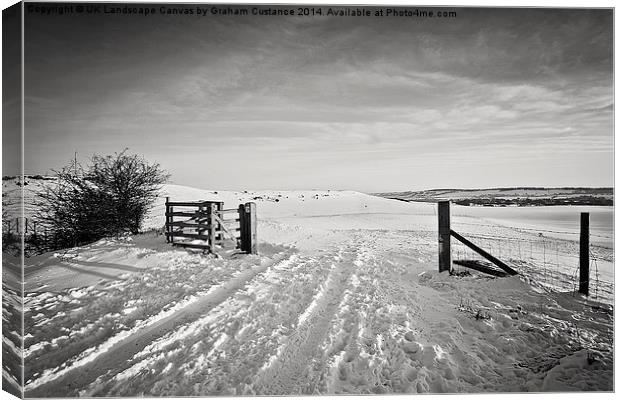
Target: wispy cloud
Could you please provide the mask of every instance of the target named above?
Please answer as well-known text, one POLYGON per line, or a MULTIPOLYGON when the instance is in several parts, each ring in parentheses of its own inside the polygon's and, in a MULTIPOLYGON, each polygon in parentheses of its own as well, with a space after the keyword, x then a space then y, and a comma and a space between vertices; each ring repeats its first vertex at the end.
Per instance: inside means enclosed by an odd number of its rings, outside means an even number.
POLYGON ((613 157, 612 20, 609 10, 517 10, 463 9, 456 20, 411 22, 405 19, 270 18, 144 19, 131 24, 109 19, 102 26, 86 20, 29 17, 26 68, 31 84, 26 87, 27 154, 33 172, 53 167, 67 159, 68 143, 85 154, 127 147, 162 159, 180 183, 192 183, 198 175, 184 163, 204 162, 207 154, 217 168, 209 183, 215 187, 246 185, 218 162, 229 158, 247 171, 246 182, 283 187, 300 187, 315 181, 334 187, 347 187, 371 191, 427 186, 445 186, 457 176, 475 175, 469 186, 499 185, 494 174, 469 165, 492 165, 506 173, 504 185, 523 184, 532 177, 530 167, 519 170, 516 163, 535 164, 544 184, 611 185, 613 157), (546 163, 564 166, 568 163, 590 163, 583 173, 568 177, 559 168, 545 168, 546 163), (438 173, 432 159, 449 159, 460 168, 438 173), (371 181, 357 178, 356 168, 376 168, 371 175, 386 178, 371 181), (395 172, 415 166, 417 181, 413 182, 395 172), (309 178, 308 167, 317 175, 309 178))

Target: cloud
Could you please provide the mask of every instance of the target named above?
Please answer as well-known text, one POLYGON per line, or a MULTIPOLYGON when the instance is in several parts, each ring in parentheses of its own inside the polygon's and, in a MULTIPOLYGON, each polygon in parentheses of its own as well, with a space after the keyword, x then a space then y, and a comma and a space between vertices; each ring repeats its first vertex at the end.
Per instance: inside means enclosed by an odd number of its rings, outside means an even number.
MULTIPOLYGON (((37 152, 55 150, 40 160, 66 160, 65 148, 53 143, 64 140, 88 151, 129 145, 143 152, 170 158, 164 161, 172 165, 183 160, 201 160, 205 154, 238 159, 239 148, 248 162, 269 164, 278 154, 294 154, 296 163, 311 165, 321 153, 347 171, 365 159, 382 160, 385 169, 409 164, 408 157, 428 161, 441 156, 463 161, 478 153, 477 163, 500 163, 505 159, 538 158, 541 154, 596 153, 613 149, 611 46, 611 12, 601 11, 459 9, 457 20, 413 23, 407 19, 269 18, 144 19, 132 24, 109 19, 97 30, 91 21, 39 19, 28 34, 26 73, 31 77, 26 89, 28 147, 35 161, 37 152), (173 154, 161 149, 171 147, 183 153, 173 154)), ((551 184, 557 172, 541 170, 551 184)), ((601 170, 609 164, 608 156, 600 162, 601 170)), ((32 168, 47 167, 34 161, 32 168)), ((262 180, 257 168, 253 179, 262 180)), ((182 167, 177 174, 190 173, 182 167)))

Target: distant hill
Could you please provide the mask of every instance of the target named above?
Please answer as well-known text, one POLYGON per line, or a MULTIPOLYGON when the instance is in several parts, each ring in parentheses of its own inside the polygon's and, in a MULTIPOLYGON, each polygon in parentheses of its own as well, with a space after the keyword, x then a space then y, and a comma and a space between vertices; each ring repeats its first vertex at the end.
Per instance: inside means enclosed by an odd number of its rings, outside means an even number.
POLYGON ((449 200, 456 204, 471 206, 534 206, 557 205, 598 205, 613 206, 613 188, 595 188, 573 187, 554 188, 534 187, 515 187, 510 188, 468 189, 436 189, 420 191, 391 192, 383 193, 373 193, 377 196, 409 202, 435 202, 443 200, 449 200))

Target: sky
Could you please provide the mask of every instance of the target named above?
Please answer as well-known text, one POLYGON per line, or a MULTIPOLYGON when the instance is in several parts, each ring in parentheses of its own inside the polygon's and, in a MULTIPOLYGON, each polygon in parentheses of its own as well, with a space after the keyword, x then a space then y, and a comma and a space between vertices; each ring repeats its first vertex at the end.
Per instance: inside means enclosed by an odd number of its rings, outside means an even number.
POLYGON ((2 165, 3 175, 16 175, 21 169, 21 131, 20 127, 21 119, 21 62, 21 47, 19 38, 21 31, 21 20, 19 6, 6 7, 3 11, 2 20, 2 71, 3 75, 2 90, 3 105, 2 110, 2 165))
POLYGON ((456 18, 291 16, 157 15, 152 16, 107 14, 42 15, 25 13, 25 173, 47 173, 67 163, 77 151, 79 158, 122 151, 126 147, 169 170, 172 183, 223 190, 270 189, 336 189, 372 192, 443 188, 469 188, 527 186, 613 186, 613 16, 611 10, 450 8, 456 18))

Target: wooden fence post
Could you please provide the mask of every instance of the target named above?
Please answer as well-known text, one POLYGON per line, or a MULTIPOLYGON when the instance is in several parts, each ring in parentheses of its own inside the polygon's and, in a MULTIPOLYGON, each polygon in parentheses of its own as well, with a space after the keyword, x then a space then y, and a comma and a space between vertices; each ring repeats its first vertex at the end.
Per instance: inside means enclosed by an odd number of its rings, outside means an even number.
POLYGON ((249 203, 241 204, 239 207, 240 231, 240 249, 245 252, 251 254, 258 254, 257 249, 257 234, 256 211, 256 203, 249 203))
POLYGON ((206 207, 207 209, 207 223, 209 232, 208 236, 208 240, 209 252, 214 253, 215 235, 215 218, 213 218, 214 210, 213 203, 209 202, 206 207))
POLYGON ((438 241, 439 249, 438 247, 439 259, 439 272, 447 271, 451 272, 452 268, 451 249, 450 220, 450 201, 440 201, 438 204, 438 241))
POLYGON ((218 230, 217 239, 221 241, 225 240, 224 239, 224 236, 222 224, 219 222, 224 218, 222 212, 221 214, 221 210, 223 210, 223 202, 217 202, 215 203, 217 215, 219 218, 217 221, 217 232, 218 230))
MULTIPOLYGON (((198 213, 199 217, 196 220, 198 224, 201 224, 201 218, 200 216, 202 216, 204 212, 204 207, 201 205, 199 205, 198 208, 198 213)), ((199 226, 197 229, 197 234, 200 235, 204 235, 204 233, 205 229, 199 225, 199 226)), ((208 211, 208 207, 207 205, 207 209, 208 211)))
POLYGON ((256 207, 256 203, 246 203, 246 211, 249 215, 248 216, 248 220, 249 228, 248 226, 249 236, 249 254, 258 254, 257 249, 257 230, 256 207))
POLYGON ((238 208, 239 221, 240 233, 239 244, 239 248, 242 252, 246 252, 246 238, 245 207, 243 204, 240 204, 238 208))
POLYGON ((172 216, 171 218, 170 214, 171 212, 171 208, 169 205, 169 197, 166 197, 166 201, 165 205, 166 211, 165 228, 166 242, 169 243, 171 242, 171 238, 172 237, 167 234, 170 232, 170 224, 172 216))
POLYGON ((579 292, 587 296, 589 293, 589 213, 585 212, 581 214, 580 243, 580 258, 579 281, 579 292))

